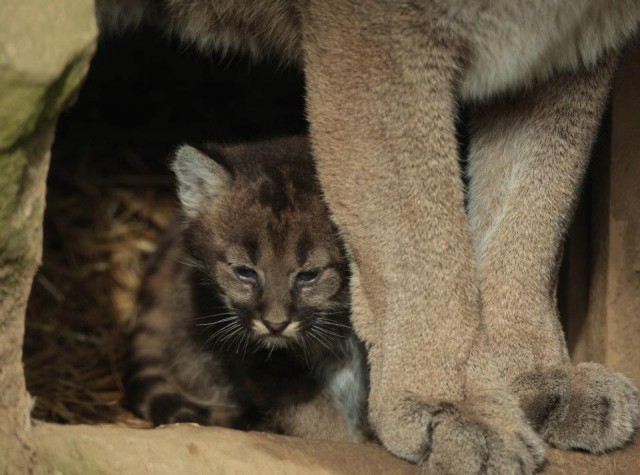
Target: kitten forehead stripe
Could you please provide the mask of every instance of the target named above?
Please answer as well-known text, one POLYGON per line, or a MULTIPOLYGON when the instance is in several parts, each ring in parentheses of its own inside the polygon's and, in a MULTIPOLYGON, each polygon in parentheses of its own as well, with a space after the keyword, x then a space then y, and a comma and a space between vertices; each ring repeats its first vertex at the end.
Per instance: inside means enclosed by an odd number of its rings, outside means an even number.
POLYGON ((257 265, 259 261, 260 257, 260 249, 256 240, 254 239, 248 239, 244 241, 243 245, 252 264, 257 265))
POLYGON ((299 239, 296 248, 296 259, 298 266, 302 266, 307 260, 312 246, 311 237, 305 232, 299 239))

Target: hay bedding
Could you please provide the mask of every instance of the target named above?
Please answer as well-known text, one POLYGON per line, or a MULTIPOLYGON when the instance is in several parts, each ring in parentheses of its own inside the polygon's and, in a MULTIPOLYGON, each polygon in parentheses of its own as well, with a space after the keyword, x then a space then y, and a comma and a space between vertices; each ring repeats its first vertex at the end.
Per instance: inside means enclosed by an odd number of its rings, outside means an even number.
POLYGON ((173 209, 169 177, 163 177, 163 184, 158 187, 156 177, 150 176, 148 183, 136 178, 136 184, 126 184, 132 177, 122 176, 104 180, 99 177, 74 177, 66 187, 51 187, 46 222, 46 244, 42 267, 36 278, 28 309, 25 348, 25 365, 29 391, 36 396, 33 417, 60 422, 110 422, 139 423, 122 407, 123 389, 121 377, 126 346, 126 335, 135 314, 135 294, 139 286, 145 259, 154 251, 158 235, 172 219, 173 209))
POLYGON ((213 140, 229 142, 304 131, 306 125, 303 118, 302 78, 298 71, 267 63, 253 67, 243 58, 222 61, 201 57, 166 40, 150 30, 123 38, 102 40, 76 105, 60 120, 53 149, 47 196, 43 264, 35 280, 27 311, 24 353, 25 372, 28 389, 35 398, 34 418, 65 423, 114 423, 147 427, 123 407, 123 368, 127 334, 135 314, 135 296, 147 258, 153 253, 159 233, 172 221, 175 200, 172 181, 165 160, 171 150, 180 143, 213 140))

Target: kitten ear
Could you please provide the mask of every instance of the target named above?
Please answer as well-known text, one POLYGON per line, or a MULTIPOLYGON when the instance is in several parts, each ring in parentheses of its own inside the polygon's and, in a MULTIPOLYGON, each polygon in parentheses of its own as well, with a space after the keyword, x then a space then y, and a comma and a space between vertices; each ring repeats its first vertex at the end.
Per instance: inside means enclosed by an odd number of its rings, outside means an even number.
POLYGON ((178 196, 184 212, 187 217, 194 217, 198 215, 204 203, 222 194, 229 189, 232 180, 232 176, 229 171, 212 157, 189 145, 182 145, 176 150, 174 159, 170 166, 176 176, 178 188, 178 196))

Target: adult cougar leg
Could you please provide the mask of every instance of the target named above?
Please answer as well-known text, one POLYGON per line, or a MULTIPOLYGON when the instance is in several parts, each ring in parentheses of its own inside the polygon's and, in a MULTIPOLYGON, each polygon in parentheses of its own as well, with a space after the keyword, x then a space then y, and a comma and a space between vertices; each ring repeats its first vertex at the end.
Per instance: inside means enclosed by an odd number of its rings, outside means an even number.
POLYGON ((457 64, 456 47, 442 30, 435 29, 436 20, 427 9, 396 2, 323 0, 309 4, 309 12, 303 19, 309 117, 321 181, 333 215, 345 237, 354 261, 353 307, 355 329, 368 346, 371 371, 370 419, 378 437, 394 455, 419 463, 423 473, 531 473, 543 458, 544 448, 523 417, 514 398, 503 390, 485 366, 485 393, 467 394, 466 367, 480 334, 480 317, 468 226, 463 207, 463 192, 457 163, 453 92, 457 64))
POLYGON ((469 217, 488 338, 492 347, 497 348, 496 361, 502 374, 519 396, 523 407, 536 429, 551 443, 562 448, 578 448, 599 452, 622 445, 630 438, 638 419, 638 392, 626 378, 599 365, 582 364, 572 369, 557 313, 556 302, 557 274, 563 240, 587 164, 589 153, 607 97, 616 59, 611 57, 592 70, 561 75, 540 87, 476 107, 469 161, 470 186, 469 217))

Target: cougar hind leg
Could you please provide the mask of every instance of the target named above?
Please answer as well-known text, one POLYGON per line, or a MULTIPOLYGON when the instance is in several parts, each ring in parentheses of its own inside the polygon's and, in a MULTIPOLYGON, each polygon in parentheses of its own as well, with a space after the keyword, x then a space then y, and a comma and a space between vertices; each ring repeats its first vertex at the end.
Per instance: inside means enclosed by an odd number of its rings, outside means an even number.
POLYGON ((469 216, 483 309, 490 345, 499 348, 495 358, 498 368, 517 394, 531 422, 547 441, 561 448, 579 448, 597 452, 618 447, 631 437, 630 427, 637 425, 638 409, 637 391, 625 378, 599 365, 571 366, 556 308, 556 287, 561 248, 587 164, 590 150, 607 97, 617 57, 610 57, 591 70, 565 74, 525 92, 475 107, 469 158, 469 216))

